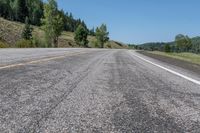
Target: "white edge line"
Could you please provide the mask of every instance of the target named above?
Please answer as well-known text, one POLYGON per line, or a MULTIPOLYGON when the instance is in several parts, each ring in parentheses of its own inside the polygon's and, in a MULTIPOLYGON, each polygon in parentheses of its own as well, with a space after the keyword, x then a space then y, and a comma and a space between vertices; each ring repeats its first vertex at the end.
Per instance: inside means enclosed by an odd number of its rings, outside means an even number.
POLYGON ((132 55, 137 57, 153 65, 165 70, 180 77, 181 77, 194 83, 200 85, 200 81, 193 79, 184 75, 169 69, 157 64, 150 61, 137 55, 133 54, 133 52, 129 51, 132 55))

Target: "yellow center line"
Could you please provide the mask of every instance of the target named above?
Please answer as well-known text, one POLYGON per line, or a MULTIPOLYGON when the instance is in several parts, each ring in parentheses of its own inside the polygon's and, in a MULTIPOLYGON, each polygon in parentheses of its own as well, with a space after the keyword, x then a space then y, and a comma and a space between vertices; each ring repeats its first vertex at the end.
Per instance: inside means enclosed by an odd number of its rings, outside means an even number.
POLYGON ((8 65, 0 67, 0 70, 10 68, 16 67, 23 66, 31 64, 35 64, 39 63, 46 62, 53 60, 60 59, 71 56, 80 55, 80 54, 89 53, 87 52, 77 52, 73 53, 70 53, 58 56, 52 57, 47 57, 42 59, 30 61, 24 63, 20 63, 8 65))

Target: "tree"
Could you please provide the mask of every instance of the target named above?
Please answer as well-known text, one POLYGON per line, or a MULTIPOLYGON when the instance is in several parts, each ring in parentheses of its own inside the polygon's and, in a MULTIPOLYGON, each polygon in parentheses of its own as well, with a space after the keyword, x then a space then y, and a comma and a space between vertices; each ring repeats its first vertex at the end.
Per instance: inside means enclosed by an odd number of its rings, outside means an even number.
POLYGON ((26 40, 28 40, 32 39, 32 30, 33 30, 30 26, 28 17, 27 16, 25 20, 25 24, 22 34, 22 38, 26 40))
POLYGON ((16 16, 15 9, 17 1, 18 0, 0 0, 0 16, 6 18, 4 19, 14 20, 15 16, 16 16))
POLYGON ((93 28, 89 30, 89 35, 94 36, 95 36, 95 29, 93 28))
POLYGON ((75 32, 75 36, 74 39, 76 42, 78 44, 82 46, 87 47, 88 42, 87 38, 88 34, 88 31, 81 25, 79 25, 75 32))
POLYGON ((46 39, 48 47, 58 47, 58 38, 61 34, 63 30, 64 26, 63 21, 63 19, 59 13, 57 8, 57 4, 55 0, 48 0, 48 2, 44 7, 44 17, 43 21, 45 34, 46 35, 46 39))
POLYGON ((26 0, 16 0, 15 3, 15 14, 16 12, 15 16, 16 20, 22 22, 26 21, 25 20, 26 16, 28 16, 28 10, 26 0))
POLYGON ((200 37, 196 37, 192 39, 192 45, 191 52, 195 53, 200 54, 200 37))
POLYGON ((166 44, 165 47, 165 52, 169 53, 170 51, 171 53, 171 46, 168 44, 166 44))
POLYGON ((30 23, 34 25, 40 25, 41 23, 41 19, 43 16, 43 2, 40 0, 27 0, 27 5, 29 16, 30 23))
POLYGON ((104 48, 104 43, 106 43, 109 39, 108 34, 109 36, 109 32, 107 32, 107 26, 104 24, 100 25, 102 26, 96 28, 96 38, 97 40, 100 44, 101 48, 104 48))
POLYGON ((181 34, 177 35, 175 38, 176 46, 179 52, 189 51, 190 48, 191 50, 192 44, 191 40, 187 35, 185 36, 181 34))
POLYGON ((26 15, 29 18, 30 24, 36 25, 40 25, 41 19, 43 16, 43 6, 44 4, 42 0, 0 0, 0 16, 5 18, 6 19, 23 22, 25 22, 26 15))

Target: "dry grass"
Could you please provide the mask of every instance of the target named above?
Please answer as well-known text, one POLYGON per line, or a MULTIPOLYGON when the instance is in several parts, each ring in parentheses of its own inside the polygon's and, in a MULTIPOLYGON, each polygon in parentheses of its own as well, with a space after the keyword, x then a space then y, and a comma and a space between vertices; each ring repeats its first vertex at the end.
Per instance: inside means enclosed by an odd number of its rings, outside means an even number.
POLYGON ((152 52, 149 52, 155 54, 169 57, 182 60, 197 64, 200 64, 200 55, 199 54, 187 53, 168 53, 156 51, 152 52))
POLYGON ((3 41, 0 40, 0 48, 8 48, 10 46, 8 44, 3 41))
MULTIPOLYGON (((6 20, 2 18, 0 18, 0 38, 8 44, 9 44, 9 47, 15 47, 16 43, 17 42, 22 39, 21 36, 21 35, 24 25, 23 23, 15 22, 6 20)), ((58 43, 59 47, 80 47, 75 43, 74 38, 74 33, 70 32, 63 32, 59 39, 58 43)), ((39 27, 33 26, 34 31, 33 32, 33 36, 37 38, 39 38, 43 43, 45 39, 45 35, 44 32, 41 27, 39 27)), ((114 41, 110 41, 105 44, 106 49, 107 48, 118 48, 116 49, 124 48, 128 48, 124 45, 121 45, 121 44, 114 41)), ((96 38, 92 36, 90 36, 88 37, 89 43, 89 47, 93 48, 98 47, 98 44, 96 42, 96 38)))
POLYGON ((12 46, 13 43, 14 45, 17 41, 18 40, 21 38, 21 33, 23 28, 23 24, 15 22, 8 21, 4 19, 0 18, 0 38, 5 41, 12 46))

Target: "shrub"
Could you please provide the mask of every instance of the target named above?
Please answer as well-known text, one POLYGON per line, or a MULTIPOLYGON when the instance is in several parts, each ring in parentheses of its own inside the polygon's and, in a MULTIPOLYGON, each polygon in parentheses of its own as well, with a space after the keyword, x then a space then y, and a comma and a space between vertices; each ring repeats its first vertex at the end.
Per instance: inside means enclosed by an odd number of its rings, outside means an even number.
POLYGON ((32 39, 33 46, 38 47, 46 48, 47 46, 45 40, 36 36, 33 36, 33 41, 32 39))
POLYGON ((97 41, 94 42, 94 47, 97 48, 99 48, 100 47, 97 41))
POLYGON ((166 44, 165 47, 165 52, 169 53, 170 51, 171 53, 171 46, 168 44, 166 44))
POLYGON ((16 44, 16 47, 21 48, 34 48, 35 47, 31 40, 27 40, 21 39, 23 40, 19 40, 16 44))
POLYGON ((5 43, 0 41, 0 48, 8 48, 9 46, 5 43))
POLYGON ((30 40, 32 37, 32 33, 33 29, 30 25, 29 23, 29 19, 27 16, 25 20, 25 25, 23 29, 23 31, 21 35, 23 39, 30 40))
POLYGON ((100 47, 98 42, 95 40, 91 40, 88 45, 90 48, 99 48, 100 47))
POLYGON ((109 43, 105 46, 108 48, 112 48, 112 47, 110 43, 109 43))

